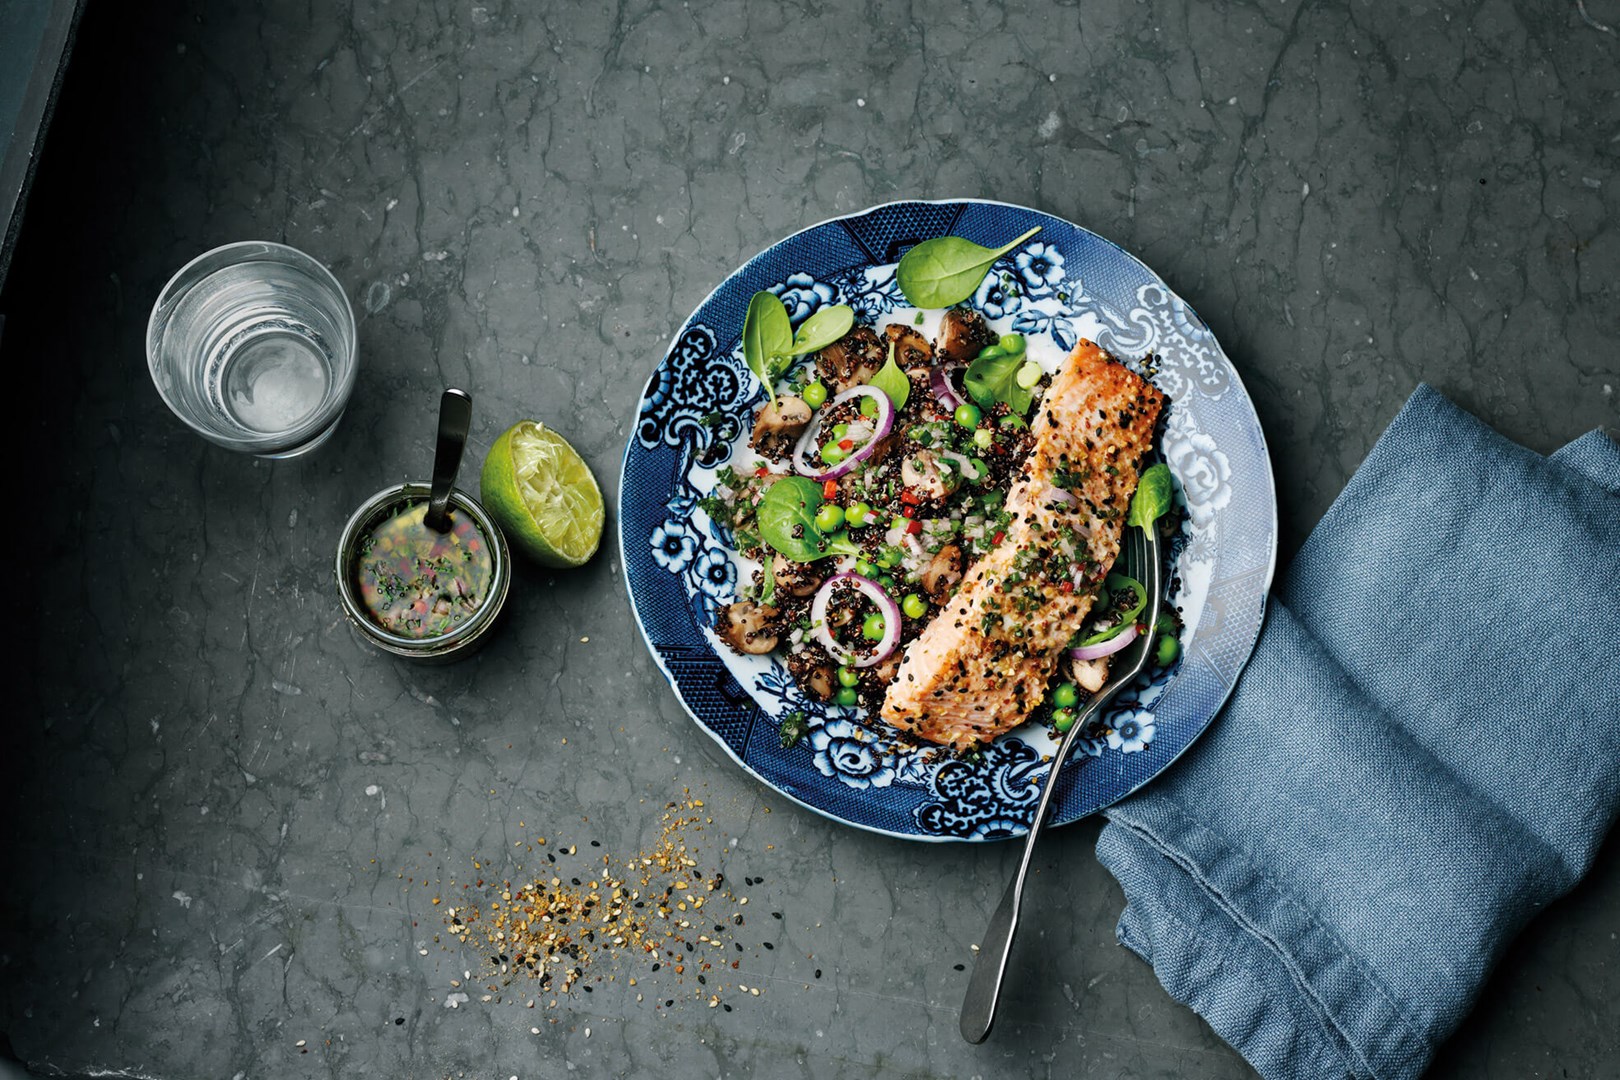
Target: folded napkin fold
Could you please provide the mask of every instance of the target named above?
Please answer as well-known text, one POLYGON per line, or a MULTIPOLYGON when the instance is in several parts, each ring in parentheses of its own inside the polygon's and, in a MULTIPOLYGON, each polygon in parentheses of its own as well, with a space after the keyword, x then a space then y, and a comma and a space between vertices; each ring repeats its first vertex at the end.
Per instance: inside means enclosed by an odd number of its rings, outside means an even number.
POLYGON ((1620 446, 1597 430, 1545 458, 1503 438, 1426 386, 1419 387, 1282 576, 1255 651, 1223 713, 1186 756, 1146 791, 1109 809, 1097 855, 1121 883, 1128 903, 1117 927, 1120 941, 1150 962, 1167 991, 1200 1013, 1267 1078, 1416 1077, 1465 1015, 1497 958, 1528 920, 1585 874, 1620 802, 1620 446))

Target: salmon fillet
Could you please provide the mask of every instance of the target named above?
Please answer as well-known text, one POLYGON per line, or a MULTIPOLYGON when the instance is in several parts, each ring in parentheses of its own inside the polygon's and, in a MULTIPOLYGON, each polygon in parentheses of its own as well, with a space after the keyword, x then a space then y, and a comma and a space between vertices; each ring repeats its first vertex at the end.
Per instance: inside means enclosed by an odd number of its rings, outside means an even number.
POLYGON ((881 709, 886 722, 930 741, 962 749, 985 743, 1022 723, 1041 700, 1066 646, 1077 632, 1118 553, 1129 505, 1165 399, 1163 394, 1090 341, 1081 341, 1040 401, 1032 427, 1034 446, 1008 494, 1006 509, 1012 518, 1003 541, 975 564, 948 605, 909 646, 881 709))

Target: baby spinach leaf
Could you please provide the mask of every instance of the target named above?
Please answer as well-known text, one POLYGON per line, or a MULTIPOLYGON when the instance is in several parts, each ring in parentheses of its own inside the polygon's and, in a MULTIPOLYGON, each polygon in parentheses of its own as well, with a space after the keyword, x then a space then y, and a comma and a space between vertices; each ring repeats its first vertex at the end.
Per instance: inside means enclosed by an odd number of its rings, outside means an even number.
POLYGON ((896 272, 896 279, 909 303, 917 308, 946 308, 965 300, 973 294, 996 259, 1019 246, 1041 229, 1039 225, 996 250, 987 248, 960 237, 946 236, 925 241, 911 248, 901 259, 896 272))
POLYGON ((774 483, 764 495, 757 512, 762 540, 772 549, 794 562, 813 562, 832 555, 858 554, 858 549, 843 530, 827 536, 819 532, 814 525, 815 514, 823 502, 820 485, 804 477, 786 477, 774 483))
POLYGON ((751 298, 744 320, 743 341, 745 363, 764 385, 771 400, 775 401, 774 385, 792 351, 794 338, 790 320, 785 307, 777 296, 762 290, 751 298))
POLYGON ((814 526, 814 516, 822 501, 820 486, 805 477, 785 477, 772 485, 766 492, 757 510, 762 539, 771 548, 793 561, 804 562, 814 561, 821 556, 815 542, 818 535, 814 526))
POLYGON ((854 311, 849 306, 840 304, 821 308, 809 317, 799 328, 793 339, 790 352, 794 357, 816 352, 836 342, 848 333, 854 325, 854 311))
POLYGON ((1170 471, 1165 463, 1159 461, 1141 474, 1136 491, 1131 501, 1127 524, 1147 529, 1168 510, 1172 499, 1172 483, 1170 471))
POLYGON ((1022 354, 975 359, 969 366, 964 376, 964 387, 982 408, 988 410, 998 402, 1005 402, 1019 416, 1027 415, 1033 402, 1031 391, 1018 383, 1017 375, 1024 362, 1022 354))
POLYGON ((911 388, 910 380, 894 361, 894 346, 891 341, 887 363, 870 379, 870 385, 882 391, 888 396, 896 411, 902 408, 908 400, 911 388))

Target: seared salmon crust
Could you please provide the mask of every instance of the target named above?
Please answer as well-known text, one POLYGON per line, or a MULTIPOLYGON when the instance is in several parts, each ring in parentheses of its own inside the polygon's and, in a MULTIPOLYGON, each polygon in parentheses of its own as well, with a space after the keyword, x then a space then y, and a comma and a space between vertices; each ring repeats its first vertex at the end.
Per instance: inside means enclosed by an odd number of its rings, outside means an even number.
POLYGON ((1065 650, 1079 629, 1119 552, 1126 515, 1166 397, 1090 341, 1081 341, 1040 401, 1031 428, 1035 444, 1008 494, 1006 509, 1012 519, 1001 541, 971 568, 952 600, 909 646, 881 707, 884 720, 923 739, 961 749, 978 746, 1021 724, 1039 704, 1065 650))

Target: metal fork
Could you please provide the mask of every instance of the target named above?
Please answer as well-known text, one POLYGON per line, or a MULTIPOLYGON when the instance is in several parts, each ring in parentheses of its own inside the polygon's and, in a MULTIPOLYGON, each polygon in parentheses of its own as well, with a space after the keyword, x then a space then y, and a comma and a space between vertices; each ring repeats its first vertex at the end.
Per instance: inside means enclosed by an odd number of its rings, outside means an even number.
POLYGON ((1148 629, 1113 657, 1108 681, 1086 706, 1078 711, 1073 726, 1065 733, 1054 756, 1028 831, 1018 869, 996 910, 981 943, 960 1016, 960 1033, 969 1043, 980 1044, 990 1035, 1018 923, 1026 880, 1038 837, 1047 820, 1058 778, 1076 740, 1100 709, 1147 668, 1155 639, 1154 628, 1161 610, 1163 588, 1160 543, 1155 522, 1145 528, 1129 527, 1124 550, 1125 571, 1145 585, 1149 600, 1140 620, 1148 629))

